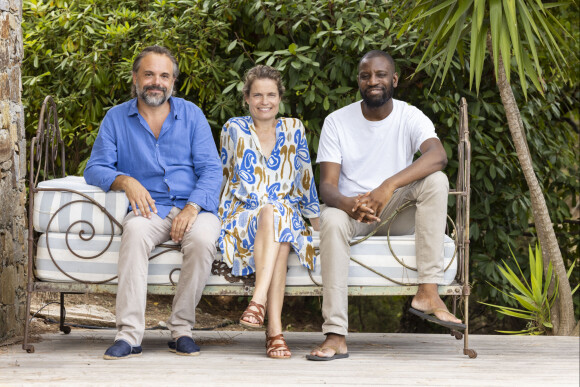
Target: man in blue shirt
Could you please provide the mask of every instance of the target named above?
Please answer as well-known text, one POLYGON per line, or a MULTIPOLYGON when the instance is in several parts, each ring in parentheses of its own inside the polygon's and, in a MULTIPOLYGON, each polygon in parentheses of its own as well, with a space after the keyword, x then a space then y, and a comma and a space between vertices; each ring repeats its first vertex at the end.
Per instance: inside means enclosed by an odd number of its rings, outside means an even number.
POLYGON ((145 312, 147 289, 148 259, 150 253, 157 244, 165 242, 170 238, 181 245, 183 260, 170 317, 167 323, 174 340, 168 343, 170 350, 180 355, 198 355, 200 350, 191 337, 191 330, 195 321, 195 309, 209 275, 215 252, 215 243, 220 231, 220 222, 217 213, 222 176, 221 164, 208 122, 199 107, 180 98, 172 97, 173 89, 179 70, 175 58, 165 47, 152 46, 142 50, 133 63, 133 99, 110 109, 102 123, 84 174, 87 183, 99 186, 104 190, 123 190, 129 200, 131 210, 123 221, 123 231, 118 264, 118 285, 116 305, 117 333, 114 344, 105 352, 104 358, 110 360, 140 355, 145 325, 145 312))

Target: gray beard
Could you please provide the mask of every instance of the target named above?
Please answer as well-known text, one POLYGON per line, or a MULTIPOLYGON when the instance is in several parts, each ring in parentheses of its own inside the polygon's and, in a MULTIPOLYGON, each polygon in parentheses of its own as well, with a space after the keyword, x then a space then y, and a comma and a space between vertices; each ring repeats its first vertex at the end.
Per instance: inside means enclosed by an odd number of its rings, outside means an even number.
POLYGON ((151 87, 140 88, 138 84, 136 86, 137 92, 137 96, 147 105, 152 107, 156 107, 160 106, 166 102, 172 94, 172 90, 162 89, 162 95, 156 96, 151 95, 147 93, 148 89, 151 89, 151 87))

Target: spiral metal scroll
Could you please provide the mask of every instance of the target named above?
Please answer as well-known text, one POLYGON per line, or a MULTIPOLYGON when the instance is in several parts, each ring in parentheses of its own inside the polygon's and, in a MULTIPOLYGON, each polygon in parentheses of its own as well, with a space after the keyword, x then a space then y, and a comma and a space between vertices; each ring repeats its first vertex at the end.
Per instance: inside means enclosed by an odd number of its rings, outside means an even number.
POLYGON ((228 267, 226 263, 222 261, 214 260, 212 265, 211 274, 216 275, 221 275, 230 283, 242 282, 245 286, 254 287, 255 283, 255 273, 250 274, 246 276, 235 276, 231 274, 231 268, 228 267))
POLYGON ((61 211, 67 207, 77 203, 88 203, 97 206, 107 217, 110 223, 111 229, 111 233, 108 241, 106 245, 102 250, 91 256, 85 256, 74 251, 69 242, 69 237, 74 233, 71 231, 76 225, 83 224, 88 225, 91 231, 87 234, 82 228, 78 233, 80 239, 87 242, 93 239, 95 235, 95 229, 92 223, 86 220, 81 219, 70 224, 65 233, 65 240, 68 250, 75 256, 81 259, 89 260, 94 259, 102 255, 108 250, 112 243, 114 236, 113 230, 115 225, 122 231, 122 225, 101 205, 89 196, 77 191, 65 189, 38 189, 38 191, 62 191, 71 192, 81 196, 85 199, 71 201, 61 206, 51 217, 47 225, 46 240, 47 250, 50 258, 57 269, 67 277, 77 282, 87 284, 101 284, 109 282, 118 277, 116 276, 100 281, 85 281, 75 277, 64 270, 60 267, 53 255, 50 247, 49 230, 53 221, 61 211))
MULTIPOLYGON (((65 239, 68 250, 75 256, 81 259, 89 260, 97 258, 107 252, 112 243, 114 236, 113 232, 109 235, 109 239, 105 247, 100 251, 93 255, 82 255, 73 250, 69 242, 69 236, 73 227, 79 224, 84 224, 89 226, 91 231, 88 233, 81 229, 78 233, 79 238, 86 242, 92 240, 95 235, 95 230, 93 225, 88 221, 82 219, 71 223, 65 234, 65 239)), ((57 216, 58 213, 68 206, 77 203, 88 203, 97 206, 107 217, 110 223, 111 230, 114 230, 114 224, 122 231, 123 227, 105 208, 89 196, 77 191, 66 189, 38 189, 38 191, 65 191, 80 195, 85 199, 77 200, 69 202, 60 207, 51 217, 47 226, 47 230, 49 230, 52 222, 57 216)), ((46 231, 46 236, 47 250, 50 258, 57 269, 67 277, 77 282, 87 284, 103 284, 115 280, 119 276, 115 276, 99 281, 85 281, 75 277, 61 268, 52 254, 48 237, 49 231, 46 231)), ((149 257, 148 262, 157 257, 170 251, 180 251, 180 245, 161 244, 156 247, 166 248, 162 251, 149 257)), ((172 277, 174 273, 181 269, 174 269, 169 274, 169 281, 174 285, 176 284, 172 277)))

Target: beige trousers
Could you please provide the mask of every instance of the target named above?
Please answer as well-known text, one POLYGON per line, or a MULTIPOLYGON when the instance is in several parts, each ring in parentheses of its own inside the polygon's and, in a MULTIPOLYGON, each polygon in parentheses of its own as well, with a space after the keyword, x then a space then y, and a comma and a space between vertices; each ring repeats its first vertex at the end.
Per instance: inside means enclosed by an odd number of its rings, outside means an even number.
MULTIPOLYGON (((116 302, 116 323, 118 331, 115 340, 123 339, 134 346, 141 344, 145 328, 145 314, 147 290, 148 260, 149 255, 156 245, 169 240, 172 221, 181 210, 175 206, 164 220, 154 214, 151 219, 129 213, 123 221, 123 231, 118 264, 118 286, 116 302)), ((183 254, 183 260, 172 308, 172 313, 167 323, 174 339, 183 336, 191 336, 191 330, 195 322, 195 311, 210 273, 216 250, 215 245, 221 226, 220 220, 212 213, 200 213, 190 231, 185 234, 181 243, 181 250, 183 254)))
MULTIPOLYGON (((446 219, 446 215, 449 184, 446 175, 441 172, 436 172, 397 190, 381 213, 380 218, 385 220, 399 207, 408 200, 416 200, 416 206, 400 213, 391 224, 390 235, 407 235, 415 233, 415 238, 418 278, 418 283, 440 283, 443 279, 444 270, 442 256, 446 219)), ((369 234, 378 224, 370 224, 360 223, 350 217, 346 212, 333 207, 323 206, 321 216, 320 250, 323 287, 323 303, 322 310, 324 321, 322 329, 324 334, 333 333, 343 335, 348 334, 348 289, 347 284, 350 256, 350 247, 348 243, 353 237, 369 234)), ((380 229, 375 235, 386 235, 388 224, 380 229)))

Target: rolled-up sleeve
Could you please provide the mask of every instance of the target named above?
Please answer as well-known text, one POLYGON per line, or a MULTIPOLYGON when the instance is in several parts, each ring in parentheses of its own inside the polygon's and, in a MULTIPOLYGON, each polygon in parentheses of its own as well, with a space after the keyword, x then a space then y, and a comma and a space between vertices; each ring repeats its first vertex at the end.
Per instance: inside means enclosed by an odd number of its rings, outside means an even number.
POLYGON ((85 179, 88 184, 97 186, 105 191, 109 191, 112 184, 118 175, 128 175, 117 170, 118 157, 116 141, 116 135, 111 124, 111 119, 108 113, 103 120, 98 133, 97 137, 93 146, 90 158, 84 171, 84 175, 85 179))
POLYGON ((212 136, 211 130, 206 118, 200 110, 198 110, 195 122, 195 131, 192 142, 192 151, 194 171, 198 179, 193 190, 190 193, 188 200, 197 203, 203 209, 208 212, 217 213, 219 202, 220 189, 222 184, 222 167, 215 143, 212 136))

